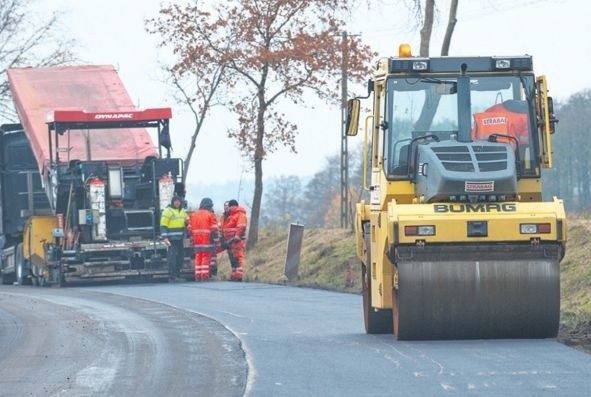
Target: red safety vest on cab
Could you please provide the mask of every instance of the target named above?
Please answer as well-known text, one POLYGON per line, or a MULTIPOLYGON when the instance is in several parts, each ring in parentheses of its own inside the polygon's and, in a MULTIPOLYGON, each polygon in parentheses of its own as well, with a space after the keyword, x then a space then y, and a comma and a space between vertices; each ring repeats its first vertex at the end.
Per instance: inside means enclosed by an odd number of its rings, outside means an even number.
MULTIPOLYGON (((474 114, 474 127, 472 131, 472 140, 487 140, 489 135, 496 134, 508 135, 517 138, 519 144, 529 144, 529 139, 528 118, 527 113, 513 112, 508 109, 502 104, 497 104, 482 112, 478 112, 474 114)), ((511 143, 511 141, 500 137, 498 141, 511 143)))

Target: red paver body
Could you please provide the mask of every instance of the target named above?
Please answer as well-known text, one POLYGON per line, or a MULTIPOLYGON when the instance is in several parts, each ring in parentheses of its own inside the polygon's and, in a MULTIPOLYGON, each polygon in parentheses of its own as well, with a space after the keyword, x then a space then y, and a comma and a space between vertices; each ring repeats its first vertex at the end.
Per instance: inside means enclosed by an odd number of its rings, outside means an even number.
MULTIPOLYGON (((48 165, 50 157, 47 124, 47 113, 59 110, 83 110, 89 112, 121 112, 137 110, 113 66, 109 65, 97 66, 72 66, 56 67, 14 68, 7 71, 10 88, 14 99, 15 106, 28 138, 42 174, 48 165)), ((157 156, 157 151, 148 132, 142 128, 132 129, 106 129, 90 131, 91 160, 107 160, 124 164, 131 164, 144 161, 147 156, 157 156)), ((60 162, 76 159, 87 160, 86 139, 83 131, 74 130, 70 133, 69 144, 67 134, 60 138, 60 146, 70 146, 70 153, 61 153, 60 162)))

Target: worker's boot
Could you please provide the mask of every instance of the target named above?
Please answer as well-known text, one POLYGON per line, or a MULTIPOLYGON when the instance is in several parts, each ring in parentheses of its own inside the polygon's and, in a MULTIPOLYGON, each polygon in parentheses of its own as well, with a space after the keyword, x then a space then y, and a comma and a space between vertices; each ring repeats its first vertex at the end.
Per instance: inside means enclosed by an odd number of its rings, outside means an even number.
POLYGON ((217 278, 217 257, 213 253, 212 256, 210 257, 209 266, 209 277, 212 278, 217 278))
POLYGON ((234 281, 241 282, 243 277, 242 276, 242 272, 240 268, 238 267, 232 267, 231 272, 230 281, 234 281))

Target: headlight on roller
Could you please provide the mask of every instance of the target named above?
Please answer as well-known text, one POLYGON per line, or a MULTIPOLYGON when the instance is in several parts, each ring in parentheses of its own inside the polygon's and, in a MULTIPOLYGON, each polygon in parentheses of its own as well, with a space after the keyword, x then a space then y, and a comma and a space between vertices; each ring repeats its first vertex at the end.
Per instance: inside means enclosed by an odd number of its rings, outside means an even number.
POLYGON ((495 61, 495 65, 496 69, 510 69, 511 65, 511 64, 510 60, 506 59, 498 59, 495 61))
POLYGON ((422 225, 418 226, 405 226, 405 235, 410 236, 430 236, 435 235, 435 226, 433 225, 422 225))
POLYGON ((551 232, 551 228, 550 223, 543 223, 539 224, 520 224, 520 230, 521 234, 547 234, 551 232))

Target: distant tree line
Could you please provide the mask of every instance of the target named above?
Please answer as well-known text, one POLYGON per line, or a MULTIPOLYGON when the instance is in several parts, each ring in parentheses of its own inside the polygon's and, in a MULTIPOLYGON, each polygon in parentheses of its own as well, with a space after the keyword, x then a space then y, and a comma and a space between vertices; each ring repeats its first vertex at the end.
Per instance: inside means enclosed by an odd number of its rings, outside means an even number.
POLYGON ((544 195, 547 200, 555 196, 564 199, 567 211, 580 212, 588 212, 591 208, 591 93, 591 89, 587 89, 572 95, 563 103, 557 104, 556 113, 559 120, 552 142, 553 169, 543 171, 544 195))
MULTIPOLYGON (((261 223, 263 227, 281 227, 297 222, 309 228, 340 227, 340 196, 341 192, 340 177, 340 153, 326 157, 324 166, 305 183, 300 177, 294 175, 282 176, 270 182, 269 187, 264 196, 261 223)), ((349 153, 349 193, 350 201, 349 205, 350 219, 354 219, 355 205, 361 199, 366 198, 367 194, 363 189, 363 168, 362 150, 360 148, 349 153)))

